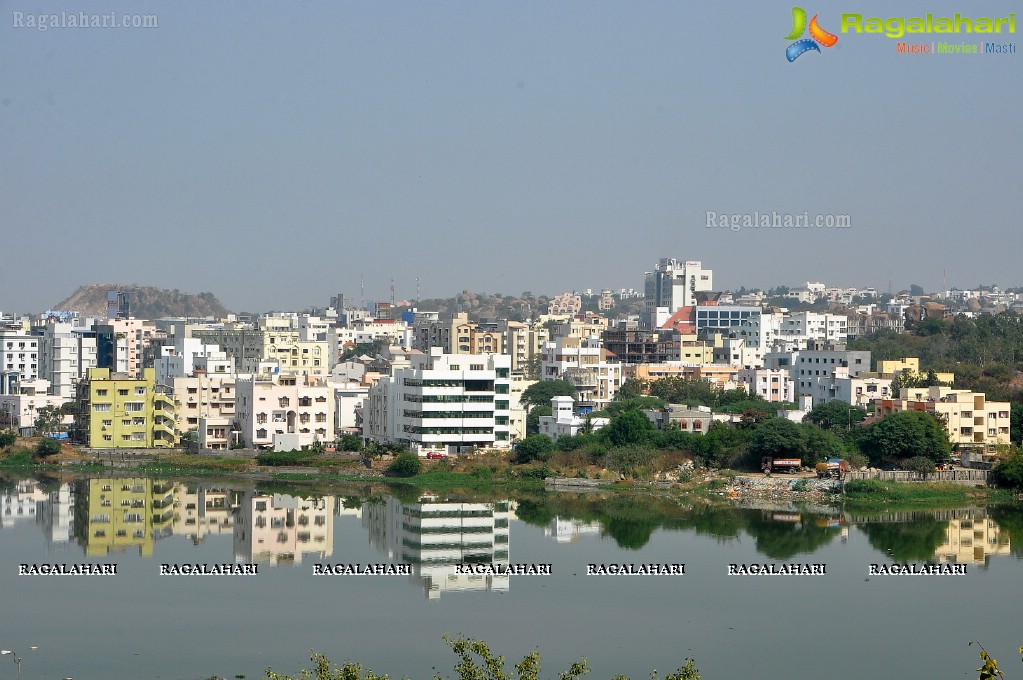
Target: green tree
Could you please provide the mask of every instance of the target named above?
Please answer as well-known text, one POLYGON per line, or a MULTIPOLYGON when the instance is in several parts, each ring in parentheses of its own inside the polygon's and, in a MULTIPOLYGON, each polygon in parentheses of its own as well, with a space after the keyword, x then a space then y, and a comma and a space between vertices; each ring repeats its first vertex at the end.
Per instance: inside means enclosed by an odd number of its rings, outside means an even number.
POLYGON ((650 396, 659 397, 668 403, 694 405, 700 405, 713 407, 718 405, 722 390, 714 384, 708 381, 676 376, 671 376, 654 381, 650 386, 649 391, 650 396))
POLYGON ((3 449, 13 445, 17 440, 17 435, 14 431, 9 430, 5 431, 0 431, 0 449, 3 449))
POLYGON ((542 416, 552 416, 553 410, 549 403, 548 405, 538 405, 531 408, 527 413, 526 426, 527 435, 539 434, 539 421, 542 416))
POLYGON ((43 437, 38 443, 35 450, 37 456, 45 458, 59 453, 61 449, 60 443, 56 440, 48 437, 43 437))
POLYGON ((40 408, 36 411, 35 428, 38 435, 47 435, 59 431, 61 426, 62 415, 59 407, 53 406, 45 406, 40 408))
POLYGON ((569 396, 575 398, 576 390, 573 384, 564 380, 542 380, 531 385, 524 390, 520 398, 520 403, 528 409, 527 414, 526 429, 528 435, 539 433, 539 417, 552 414, 551 399, 556 396, 569 396))
POLYGON ((556 396, 569 396, 575 398, 576 390, 573 384, 565 380, 541 380, 527 387, 520 396, 520 403, 527 407, 544 406, 550 406, 552 398, 556 396))
POLYGON ((654 410, 663 408, 665 405, 663 401, 657 397, 643 396, 639 396, 628 399, 616 400, 610 403, 605 411, 608 415, 612 416, 632 410, 637 411, 654 410))
POLYGON ((352 451, 357 452, 363 450, 363 442, 361 437, 355 434, 343 434, 338 437, 337 444, 338 451, 352 451))
POLYGON ((763 456, 782 457, 797 457, 802 459, 806 451, 806 441, 804 432, 799 425, 785 418, 776 417, 762 423, 754 432, 750 445, 750 453, 758 458, 763 456))
POLYGON ((1023 450, 1018 446, 1012 445, 1007 453, 995 466, 991 473, 992 481, 999 486, 1016 489, 1023 488, 1023 450))
POLYGON ((924 456, 935 462, 947 460, 951 451, 951 444, 944 423, 932 414, 919 411, 901 411, 887 416, 869 426, 860 439, 860 448, 870 459, 872 464, 899 461, 916 456, 924 456))
POLYGON ((418 455, 409 451, 405 451, 398 454, 392 463, 387 467, 387 472, 393 475, 401 477, 411 477, 419 474, 422 470, 423 464, 418 455))
POLYGON ((803 420, 814 424, 825 430, 836 431, 847 430, 863 421, 867 415, 866 409, 859 406, 853 406, 839 399, 816 405, 803 420))
POLYGON ((645 382, 635 378, 628 378, 623 383, 616 393, 615 400, 626 400, 646 395, 647 386, 645 382))
POLYGON ((630 444, 639 444, 649 442, 657 430, 651 421, 641 412, 633 410, 625 412, 613 417, 608 425, 599 431, 600 435, 615 446, 622 446, 630 444))
POLYGON ((1023 443, 1023 402, 1012 402, 1010 409, 1010 440, 1015 443, 1023 443))
POLYGON ((534 434, 526 437, 516 443, 515 448, 515 462, 524 464, 535 461, 546 462, 550 460, 554 450, 554 443, 548 435, 538 434, 534 434))
POLYGON ((905 460, 902 464, 902 467, 907 470, 922 473, 929 473, 934 471, 934 461, 927 457, 923 456, 915 456, 905 460))
POLYGON ((820 428, 812 423, 803 423, 801 427, 803 432, 804 440, 804 453, 802 457, 803 463, 809 466, 826 460, 830 458, 839 458, 843 456, 845 447, 843 441, 833 433, 820 428))

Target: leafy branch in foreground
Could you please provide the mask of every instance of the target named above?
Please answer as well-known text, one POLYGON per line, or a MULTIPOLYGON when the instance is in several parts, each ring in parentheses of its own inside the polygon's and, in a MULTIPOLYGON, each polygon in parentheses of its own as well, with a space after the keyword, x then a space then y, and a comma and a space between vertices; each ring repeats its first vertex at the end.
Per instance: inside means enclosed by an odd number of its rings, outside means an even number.
MULTIPOLYGON (((976 671, 980 673, 978 680, 1004 680, 1005 676, 1003 672, 997 667, 997 660, 991 657, 981 643, 977 641, 971 641, 969 645, 977 644, 980 649, 979 655, 983 665, 976 671)), ((1023 647, 1019 647, 1019 652, 1023 657, 1023 647)))
MULTIPOLYGON (((456 638, 445 635, 443 639, 459 659, 454 668, 457 680, 540 680, 540 668, 541 656, 539 650, 533 650, 515 665, 515 676, 505 672, 505 657, 494 655, 485 641, 460 636, 456 638)), ((297 677, 278 673, 268 667, 265 680, 390 680, 388 675, 379 675, 357 663, 347 661, 340 667, 336 667, 321 653, 313 652, 310 658, 313 663, 313 670, 302 669, 297 677)), ((701 680, 693 659, 686 659, 686 663, 675 672, 665 676, 664 680, 701 680)), ((558 674, 559 680, 579 680, 589 672, 587 660, 582 658, 558 674)), ((650 674, 650 680, 660 680, 656 670, 650 674)), ((612 680, 629 680, 627 676, 619 675, 612 680)), ((435 674, 432 680, 448 680, 442 676, 435 674)))

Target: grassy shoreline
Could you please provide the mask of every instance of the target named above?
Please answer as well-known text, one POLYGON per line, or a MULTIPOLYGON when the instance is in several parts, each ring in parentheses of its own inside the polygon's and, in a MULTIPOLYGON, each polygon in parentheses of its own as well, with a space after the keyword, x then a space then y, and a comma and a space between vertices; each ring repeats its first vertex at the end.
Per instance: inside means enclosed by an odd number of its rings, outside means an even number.
MULTIPOLYGON (((545 489, 544 477, 556 475, 558 471, 535 465, 510 465, 506 460, 489 458, 439 462, 428 465, 420 474, 410 477, 385 476, 380 469, 367 470, 359 464, 327 457, 303 460, 301 466, 276 468, 256 465, 251 458, 195 455, 176 451, 159 451, 136 460, 115 455, 83 458, 73 450, 40 462, 34 458, 31 447, 15 446, 0 454, 0 473, 9 472, 20 476, 33 473, 110 474, 176 475, 187 477, 209 477, 268 482, 279 482, 302 487, 333 483, 378 485, 406 493, 413 489, 436 491, 494 492, 501 490, 535 491, 545 489)), ((895 482, 875 480, 854 480, 847 483, 845 494, 836 494, 832 502, 869 510, 893 507, 942 506, 1012 502, 1011 491, 932 482, 895 482)), ((669 495, 712 495, 722 484, 721 480, 744 474, 726 470, 699 481, 695 480, 659 491, 669 495)), ((649 482, 637 480, 616 484, 609 481, 599 489, 615 492, 650 490, 649 482)))

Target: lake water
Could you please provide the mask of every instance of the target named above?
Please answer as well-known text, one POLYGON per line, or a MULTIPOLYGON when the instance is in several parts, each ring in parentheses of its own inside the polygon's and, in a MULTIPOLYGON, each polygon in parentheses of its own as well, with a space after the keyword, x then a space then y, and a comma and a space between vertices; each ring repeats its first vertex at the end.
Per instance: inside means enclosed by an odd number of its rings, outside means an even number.
MULTIPOLYGON (((883 515, 778 506, 708 510, 646 496, 537 495, 513 499, 374 494, 369 488, 339 488, 331 495, 310 496, 290 489, 121 477, 60 483, 25 481, 0 488, 0 647, 22 655, 22 677, 108 680, 157 678, 194 680, 211 676, 262 678, 266 667, 294 674, 308 663, 309 650, 322 651, 337 663, 350 658, 391 677, 451 676, 455 657, 442 641, 443 634, 482 637, 512 665, 534 648, 541 649, 543 677, 553 677, 582 655, 588 658, 593 678, 670 672, 693 655, 704 678, 965 678, 977 665, 975 639, 1010 669, 1023 638, 1020 594, 1023 514, 1015 508, 976 508, 883 515), (965 575, 870 575, 870 565, 895 563, 964 565, 965 575), (684 575, 586 575, 589 565, 684 564, 684 575), (729 575, 729 565, 824 564, 824 575, 729 575), (21 575, 22 566, 82 564, 116 565, 117 575, 21 575), (411 575, 316 575, 326 565, 369 565, 411 564, 411 575), (159 571, 193 565, 256 564, 257 575, 161 575, 159 571), (456 574, 456 565, 550 565, 551 575, 456 574)), ((14 678, 17 670, 9 655, 0 657, 0 678, 14 678)))

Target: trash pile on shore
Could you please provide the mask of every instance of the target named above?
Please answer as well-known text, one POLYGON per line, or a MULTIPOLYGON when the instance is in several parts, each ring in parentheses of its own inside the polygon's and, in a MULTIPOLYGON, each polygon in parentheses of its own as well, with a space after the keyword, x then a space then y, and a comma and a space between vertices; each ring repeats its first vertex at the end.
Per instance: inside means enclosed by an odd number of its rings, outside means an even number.
POLYGON ((803 477, 790 478, 778 477, 755 477, 739 476, 732 479, 731 484, 723 493, 732 498, 753 498, 799 500, 810 502, 820 502, 830 499, 839 488, 839 484, 834 480, 803 477))

